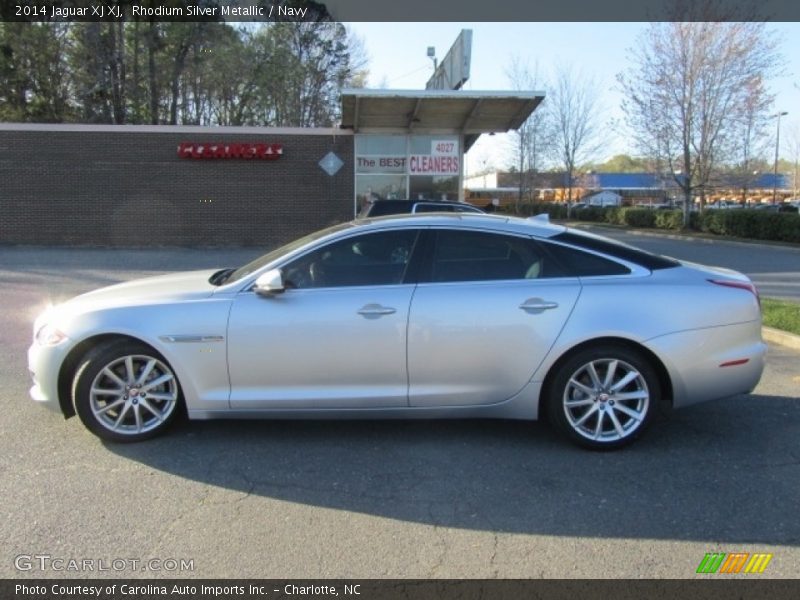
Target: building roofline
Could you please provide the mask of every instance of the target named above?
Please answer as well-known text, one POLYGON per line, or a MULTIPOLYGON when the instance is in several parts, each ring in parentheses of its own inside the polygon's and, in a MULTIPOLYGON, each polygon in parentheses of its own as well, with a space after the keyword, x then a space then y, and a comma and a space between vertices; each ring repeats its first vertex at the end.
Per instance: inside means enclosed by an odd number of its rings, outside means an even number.
POLYGON ((211 135, 310 135, 350 136, 353 132, 346 129, 341 129, 337 126, 325 128, 275 127, 240 126, 206 126, 184 125, 124 125, 102 124, 52 123, 0 123, 0 131, 66 132, 85 133, 149 133, 211 135))
POLYGON ((497 90, 421 90, 397 89, 350 88, 341 90, 341 96, 353 96, 367 98, 421 98, 462 99, 519 98, 532 100, 545 96, 545 91, 519 91, 497 90))

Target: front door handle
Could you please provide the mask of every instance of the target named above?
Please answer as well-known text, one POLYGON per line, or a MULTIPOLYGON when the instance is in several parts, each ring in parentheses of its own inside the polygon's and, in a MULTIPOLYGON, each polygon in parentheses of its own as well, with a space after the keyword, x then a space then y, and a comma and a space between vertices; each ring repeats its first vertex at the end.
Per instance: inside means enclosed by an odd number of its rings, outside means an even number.
POLYGON ((395 313, 397 309, 390 307, 386 307, 379 304, 370 303, 364 306, 356 312, 359 314, 367 318, 378 318, 378 317, 395 313))
POLYGON ((540 312, 545 310, 554 309, 559 306, 557 302, 547 301, 540 298, 529 298, 519 306, 520 309, 531 312, 540 312))

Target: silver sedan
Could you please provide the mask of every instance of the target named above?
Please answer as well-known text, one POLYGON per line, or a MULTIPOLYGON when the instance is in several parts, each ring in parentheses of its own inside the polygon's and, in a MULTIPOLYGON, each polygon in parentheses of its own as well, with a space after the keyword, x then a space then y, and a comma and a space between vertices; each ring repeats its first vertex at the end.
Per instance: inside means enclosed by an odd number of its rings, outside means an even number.
POLYGON ((302 238, 237 269, 172 274, 124 283, 85 294, 48 310, 36 320, 28 359, 33 381, 31 398, 70 417, 77 414, 86 427, 104 440, 139 441, 161 433, 183 410, 192 419, 229 418, 394 418, 485 417, 534 420, 544 415, 573 442, 594 449, 618 448, 638 438, 661 407, 678 407, 749 392, 758 384, 765 361, 758 293, 747 277, 736 272, 684 263, 542 221, 483 215, 437 214, 371 219, 338 225, 302 238))

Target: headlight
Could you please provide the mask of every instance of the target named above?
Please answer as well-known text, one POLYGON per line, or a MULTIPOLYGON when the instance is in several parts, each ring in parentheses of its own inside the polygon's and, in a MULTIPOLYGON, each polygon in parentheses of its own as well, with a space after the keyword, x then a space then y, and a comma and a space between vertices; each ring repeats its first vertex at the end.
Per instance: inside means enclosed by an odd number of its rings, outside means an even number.
POLYGON ((66 339, 66 335, 55 327, 49 324, 46 324, 39 328, 35 335, 35 339, 36 343, 42 346, 53 346, 57 345, 66 339))

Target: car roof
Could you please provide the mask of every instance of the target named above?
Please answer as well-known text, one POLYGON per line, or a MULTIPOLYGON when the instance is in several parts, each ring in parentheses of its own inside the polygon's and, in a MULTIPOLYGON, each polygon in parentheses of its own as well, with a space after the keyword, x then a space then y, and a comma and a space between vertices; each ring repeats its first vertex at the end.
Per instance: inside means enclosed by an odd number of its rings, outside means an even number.
POLYGON ((469 203, 453 200, 418 199, 380 199, 369 200, 371 203, 376 204, 390 203, 403 204, 409 204, 407 203, 415 204, 419 203, 453 205, 463 205, 469 203))
POLYGON ((357 227, 377 228, 414 226, 419 227, 454 227, 477 228, 509 233, 516 233, 543 238, 549 238, 567 231, 567 227, 552 224, 546 221, 532 218, 526 219, 511 216, 473 213, 451 213, 445 212, 439 213, 434 212, 409 215, 405 214, 374 217, 353 221, 352 224, 357 227))

